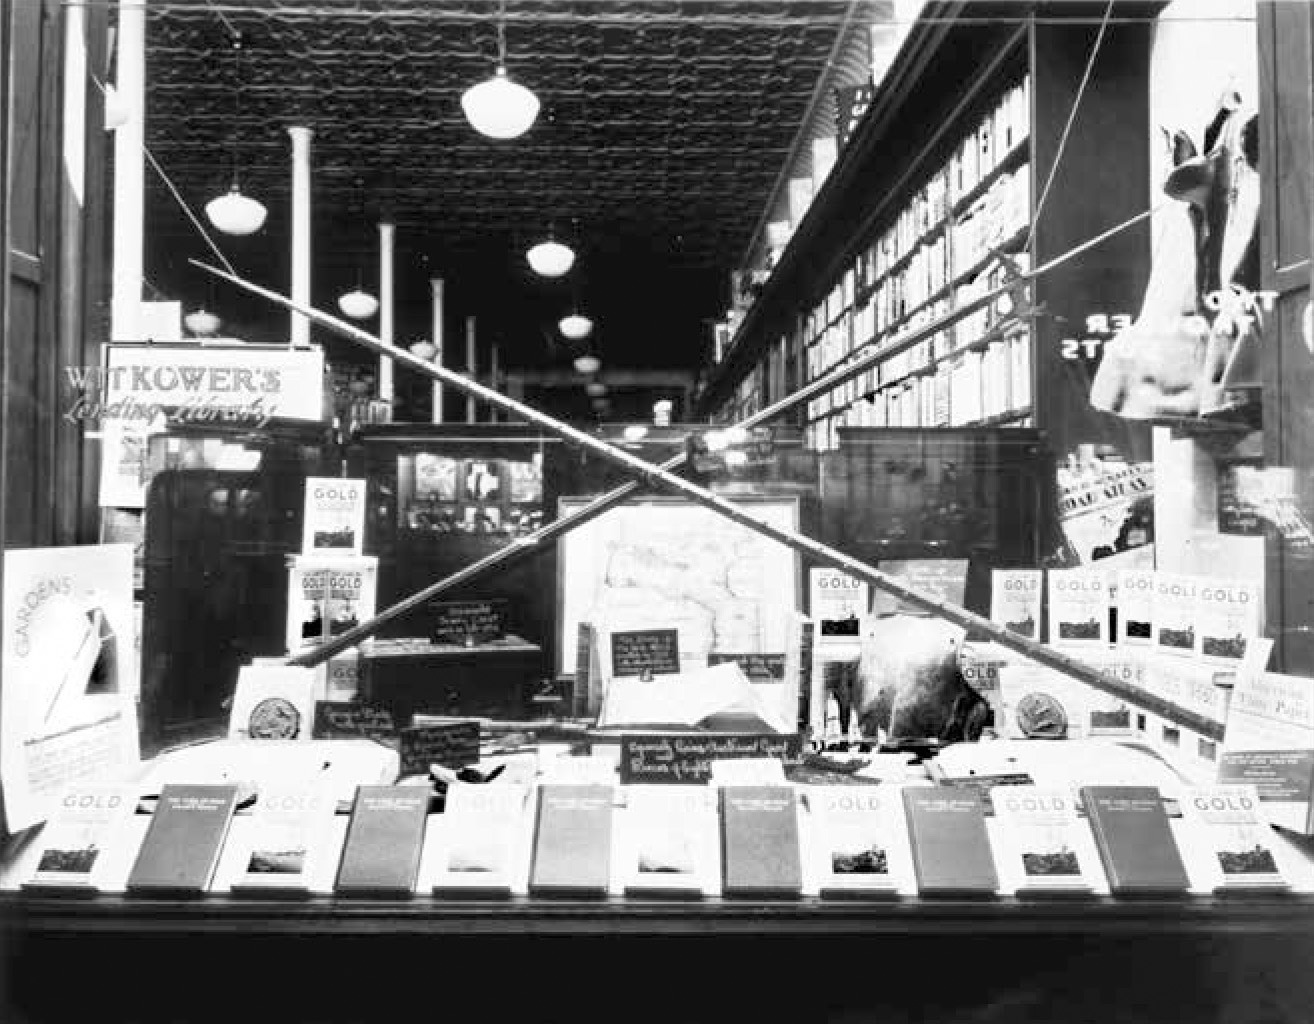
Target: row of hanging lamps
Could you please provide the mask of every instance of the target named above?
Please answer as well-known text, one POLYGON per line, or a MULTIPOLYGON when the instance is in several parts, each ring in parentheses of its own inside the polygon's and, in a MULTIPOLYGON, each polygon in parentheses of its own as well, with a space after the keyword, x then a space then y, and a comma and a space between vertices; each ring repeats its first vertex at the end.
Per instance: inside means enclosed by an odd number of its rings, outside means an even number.
POLYGON ((234 122, 232 140, 232 160, 233 180, 228 192, 210 201, 205 208, 207 216, 214 227, 225 234, 240 236, 250 235, 259 230, 265 223, 267 211, 263 203, 241 193, 238 180, 237 136, 241 114, 241 63, 242 41, 240 31, 233 34, 234 68, 234 122))
POLYGON ((474 129, 484 136, 496 139, 512 139, 523 135, 534 124, 541 106, 539 99, 531 90, 510 79, 506 70, 505 15, 505 0, 502 1, 497 26, 497 67, 493 77, 468 88, 461 96, 461 105, 467 119, 474 129))

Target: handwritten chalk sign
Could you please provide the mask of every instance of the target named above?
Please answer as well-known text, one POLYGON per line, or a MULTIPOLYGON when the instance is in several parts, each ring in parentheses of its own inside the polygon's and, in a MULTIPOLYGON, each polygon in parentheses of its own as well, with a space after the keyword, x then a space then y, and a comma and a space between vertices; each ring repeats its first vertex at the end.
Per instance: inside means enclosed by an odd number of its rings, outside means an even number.
POLYGON ((743 653, 723 653, 713 652, 708 655, 709 666, 730 662, 737 663, 751 683, 776 683, 785 681, 785 654, 743 653))
POLYGON ((315 705, 312 738, 319 739, 355 738, 361 737, 379 740, 395 737, 397 732, 391 711, 384 707, 356 702, 334 701, 317 701, 315 705))
POLYGON ((680 673, 680 665, 677 629, 671 628, 632 631, 612 632, 611 637, 612 676, 616 677, 631 676, 648 676, 680 673))
POLYGON ((400 755, 401 775, 427 774, 430 764, 438 764, 449 768, 458 769, 478 762, 480 757, 480 722, 473 720, 411 726, 400 731, 400 755))
POLYGON ((712 776, 712 763, 717 760, 753 758, 780 758, 787 767, 800 765, 802 755, 802 743, 800 734, 756 734, 734 733, 698 734, 654 734, 626 733, 621 738, 620 777, 622 784, 706 784, 712 776))
POLYGON ((477 601, 447 602, 434 602, 430 607, 435 616, 431 632, 433 643, 462 646, 471 646, 503 638, 507 631, 507 601, 499 599, 477 601))

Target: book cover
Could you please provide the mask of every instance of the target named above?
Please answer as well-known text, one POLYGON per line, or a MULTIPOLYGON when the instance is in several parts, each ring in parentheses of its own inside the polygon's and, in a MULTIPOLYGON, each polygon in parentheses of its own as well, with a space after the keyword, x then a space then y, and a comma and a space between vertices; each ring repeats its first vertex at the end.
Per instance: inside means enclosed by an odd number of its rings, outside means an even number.
POLYGON ((510 896, 524 876, 522 867, 528 788, 522 784, 449 784, 439 825, 432 888, 435 893, 480 894, 490 896, 510 896))
POLYGON ((902 790, 918 892, 924 896, 994 896, 999 884, 985 822, 984 795, 978 788, 954 786, 910 786, 902 790))
POLYGON ((1109 599, 1107 573, 1102 570, 1070 569, 1056 569, 1048 571, 1049 639, 1050 644, 1068 647, 1103 647, 1109 643, 1109 599))
POLYGON ((321 876, 323 862, 330 852, 332 823, 338 802, 326 788, 314 786, 266 787, 259 791, 243 843, 241 872, 232 885, 233 891, 308 893, 321 876))
POLYGON ((870 585, 839 570, 822 567, 809 570, 810 592, 809 616, 820 627, 815 642, 826 648, 851 646, 856 650, 860 646, 861 618, 867 614, 870 604, 870 585))
POLYGON ((1195 837, 1209 850, 1211 875, 1216 881, 1215 891, 1287 890, 1291 885, 1281 872, 1274 853, 1274 836, 1271 828, 1261 813, 1261 802, 1256 787, 1249 785, 1215 785, 1189 788, 1181 802, 1182 812, 1192 827, 1195 837))
POLYGON ((1151 786, 1089 786, 1081 788, 1081 796, 1110 887, 1115 896, 1184 894, 1189 887, 1189 880, 1158 788, 1151 786))
POLYGON ((316 555, 312 556, 292 556, 290 560, 286 642, 288 652, 297 653, 347 631, 375 614, 377 578, 377 558, 373 556, 340 555, 334 556, 316 555))
POLYGON ((625 807, 620 814, 617 847, 622 886, 627 895, 655 895, 700 897, 714 892, 718 883, 719 857, 715 791, 712 787, 697 785, 632 785, 624 788, 625 807))
POLYGON ((1154 644, 1154 617, 1156 574, 1155 570, 1135 569, 1121 569, 1116 574, 1117 643, 1129 646, 1149 647, 1154 644))
POLYGON ((414 890, 423 845, 431 794, 429 786, 358 786, 353 804, 334 889, 340 895, 409 897, 414 890))
POLYGON ((1154 603, 1154 649, 1159 653, 1194 658, 1198 649, 1197 626, 1200 611, 1199 592, 1202 578, 1187 574, 1159 572, 1157 576, 1154 603))
POLYGON ((283 664, 271 665, 262 663, 240 667, 230 712, 229 737, 256 740, 310 740, 313 730, 315 694, 318 684, 318 674, 315 669, 283 664))
POLYGON ((719 811, 722 847, 723 893, 727 896, 797 896, 802 890, 802 877, 797 798, 794 789, 788 786, 725 786, 719 790, 719 811))
POLYGON ((1214 579, 1201 580, 1198 594, 1197 643, 1196 655, 1207 664, 1234 669, 1241 664, 1251 641, 1260 636, 1262 627, 1262 585, 1246 579, 1214 579))
POLYGON ((614 786, 599 784, 544 783, 539 786, 529 884, 530 894, 538 895, 606 896, 610 887, 612 835, 616 792, 614 786))
POLYGON ((992 804, 999 826, 998 832, 1000 853, 1009 860, 1004 874, 1017 879, 1017 894, 1048 893, 1085 893, 1093 890, 1092 864, 1086 863, 1080 835, 1086 827, 1078 818, 1075 799, 1066 789, 1027 785, 994 786, 990 791, 992 804))
POLYGON ((186 785, 173 784, 163 786, 150 824, 128 878, 127 888, 130 893, 167 893, 173 895, 200 895, 208 889, 231 823, 237 800, 237 787, 233 785, 186 785))
POLYGON ((807 794, 810 810, 809 844, 820 897, 839 898, 853 896, 896 896, 911 877, 909 842, 901 805, 895 791, 887 787, 835 785, 810 787, 807 794))
POLYGON ((1264 671, 1238 673, 1229 709, 1217 782, 1254 785, 1260 794, 1266 816, 1272 823, 1305 835, 1314 835, 1311 798, 1314 787, 1314 706, 1309 678, 1264 671))
POLYGON ((362 554, 366 497, 366 481, 362 479, 320 477, 308 477, 305 482, 302 551, 304 555, 327 554, 362 554))
POLYGON ((1043 571, 1027 569, 997 569, 992 571, 991 604, 990 617, 992 621, 1010 631, 1034 640, 1040 640, 1040 624, 1043 595, 1043 571))
POLYGON ((97 889, 96 879, 105 862, 104 850, 122 839, 126 822, 135 812, 137 802, 135 786, 75 786, 64 793, 41 832, 39 839, 41 850, 33 874, 21 887, 31 890, 71 890, 93 892, 97 889))

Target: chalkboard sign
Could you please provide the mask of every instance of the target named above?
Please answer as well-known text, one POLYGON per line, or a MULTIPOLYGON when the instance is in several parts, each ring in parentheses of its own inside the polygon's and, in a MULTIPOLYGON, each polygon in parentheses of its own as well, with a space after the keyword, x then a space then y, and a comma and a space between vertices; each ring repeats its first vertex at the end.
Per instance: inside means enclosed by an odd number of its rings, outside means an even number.
POLYGON ((712 653, 708 654, 709 665, 716 665, 728 662, 737 663, 751 683, 776 683, 785 681, 785 654, 743 653, 712 653))
POLYGON ((478 762, 480 755, 480 722, 473 720, 411 726, 400 731, 401 744, 400 749, 401 775, 426 774, 431 764, 438 764, 449 768, 458 769, 478 762))
POLYGON ((801 764, 802 744, 800 734, 755 734, 733 733, 703 734, 648 734, 632 733, 621 736, 620 781, 624 784, 706 784, 711 778, 713 760, 756 758, 780 758, 787 767, 801 764))
POLYGON ((379 740, 396 737, 395 724, 390 710, 384 707, 357 702, 317 701, 315 705, 312 738, 319 739, 355 738, 361 737, 379 740))
POLYGON ((632 631, 612 632, 611 637, 612 676, 616 677, 631 676, 648 677, 659 674, 672 674, 680 672, 680 665, 677 629, 671 628, 632 631))
POLYGON ((507 631, 507 601, 500 599, 453 602, 435 602, 429 605, 435 616, 431 632, 431 640, 437 644, 464 646, 472 646, 503 638, 507 631))

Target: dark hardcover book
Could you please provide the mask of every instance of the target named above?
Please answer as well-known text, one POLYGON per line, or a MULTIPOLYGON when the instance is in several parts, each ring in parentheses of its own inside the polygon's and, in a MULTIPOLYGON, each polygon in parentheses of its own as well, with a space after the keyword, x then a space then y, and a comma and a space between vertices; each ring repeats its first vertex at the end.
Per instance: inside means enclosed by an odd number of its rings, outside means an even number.
POLYGON ((985 822, 985 796, 979 788, 963 786, 907 787, 903 793, 918 891, 923 896, 994 896, 997 892, 999 883, 985 822))
POLYGON ((409 897, 414 891, 423 846, 431 793, 429 786, 358 786, 352 807, 334 891, 341 895, 409 897))
POLYGON ((720 810, 722 845, 723 893, 727 896, 796 896, 801 892, 802 877, 796 796, 793 788, 785 786, 732 786, 723 787, 720 794, 720 810))
POLYGON ((1092 786, 1082 788, 1081 793, 1093 834, 1112 892, 1124 896, 1181 894, 1189 889, 1189 880, 1158 789, 1150 786, 1092 786))
POLYGON ((127 881, 127 891, 133 893, 184 895, 201 895, 208 889, 228 832, 237 801, 237 787, 233 785, 164 785, 147 831, 127 881))
POLYGON ((564 784, 548 783, 540 787, 535 827, 529 889, 532 895, 583 895, 604 896, 609 892, 615 791, 613 786, 598 784, 564 784))

